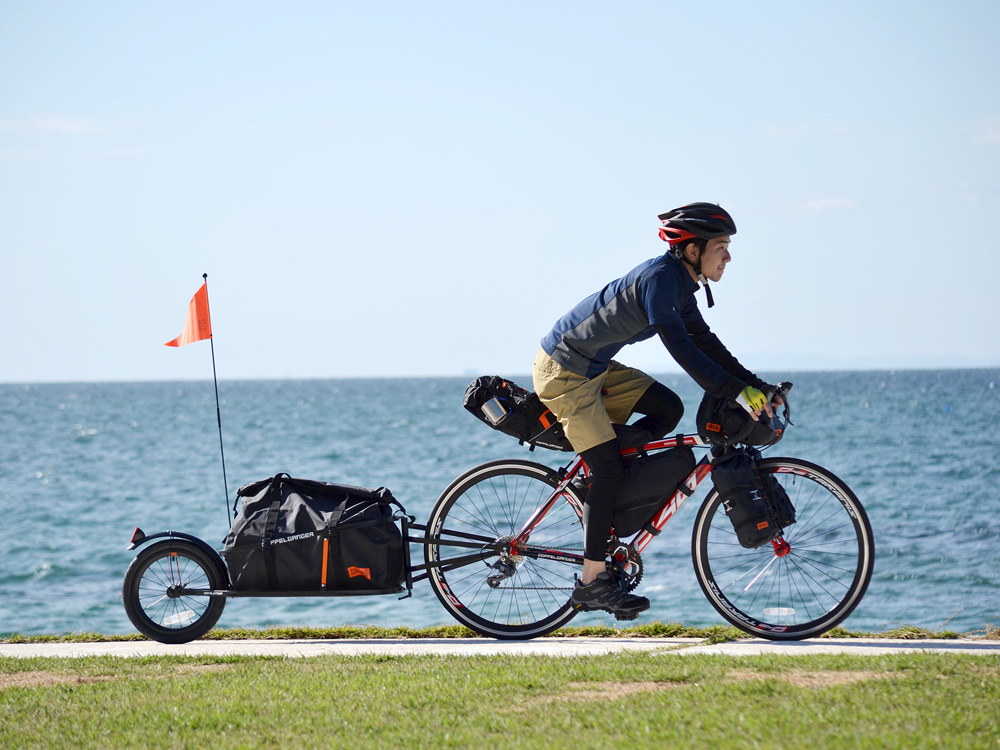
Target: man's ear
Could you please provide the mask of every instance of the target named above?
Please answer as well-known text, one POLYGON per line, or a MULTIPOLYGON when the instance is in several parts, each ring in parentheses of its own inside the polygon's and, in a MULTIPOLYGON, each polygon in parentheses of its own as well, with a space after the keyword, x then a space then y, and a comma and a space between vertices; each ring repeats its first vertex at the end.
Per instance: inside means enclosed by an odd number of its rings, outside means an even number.
POLYGON ((685 244, 683 251, 683 255, 686 260, 693 265, 697 263, 698 259, 698 245, 694 242, 689 242, 685 244))

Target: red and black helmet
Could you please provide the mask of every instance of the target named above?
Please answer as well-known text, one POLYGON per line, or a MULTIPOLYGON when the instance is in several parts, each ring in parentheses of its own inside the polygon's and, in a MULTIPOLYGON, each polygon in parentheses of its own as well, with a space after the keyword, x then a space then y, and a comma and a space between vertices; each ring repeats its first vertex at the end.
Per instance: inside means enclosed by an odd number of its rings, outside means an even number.
POLYGON ((674 247, 691 240, 708 240, 735 234, 737 230, 732 217, 718 205, 702 202, 698 202, 679 207, 658 216, 662 223, 659 232, 660 238, 674 247))

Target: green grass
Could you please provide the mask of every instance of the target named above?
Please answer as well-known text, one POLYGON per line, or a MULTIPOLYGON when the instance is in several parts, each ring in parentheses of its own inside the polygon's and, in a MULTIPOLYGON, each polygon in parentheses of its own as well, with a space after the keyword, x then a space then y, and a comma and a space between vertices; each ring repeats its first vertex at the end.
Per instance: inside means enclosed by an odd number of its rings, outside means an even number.
POLYGON ((475 748, 515 745, 524 748, 571 746, 575 750, 613 747, 756 748, 996 748, 1000 734, 1000 657, 931 653, 876 656, 775 656, 738 658, 714 656, 622 653, 569 659, 538 657, 335 656, 307 659, 250 657, 25 659, 0 658, 0 748, 134 747, 475 748))
MULTIPOLYGON (((307 627, 271 627, 263 629, 234 628, 211 630, 203 640, 298 639, 337 640, 341 639, 480 638, 478 634, 461 625, 442 625, 424 628, 363 626, 348 625, 327 628, 307 627)), ((603 625, 566 627, 555 632, 552 637, 598 637, 605 638, 678 637, 699 638, 711 643, 717 643, 751 637, 731 626, 691 627, 676 623, 653 622, 629 627, 619 627, 603 625)), ((838 627, 821 636, 825 638, 870 638, 939 639, 978 638, 1000 640, 1000 628, 988 624, 985 630, 964 634, 945 630, 934 631, 913 626, 903 625, 896 628, 880 632, 851 631, 838 627)), ((0 637, 0 643, 95 642, 122 642, 147 640, 143 635, 136 633, 110 635, 90 632, 32 635, 13 634, 0 637)))
MULTIPOLYGON (((306 627, 287 627, 214 629, 204 636, 203 640, 288 639, 319 639, 323 640, 432 638, 453 639, 481 638, 482 636, 461 625, 442 625, 424 628, 363 626, 346 625, 328 628, 306 627)), ((704 628, 694 628, 675 623, 655 622, 636 626, 620 628, 606 625, 571 627, 563 628, 553 633, 553 637, 687 637, 706 639, 715 642, 747 637, 735 628, 720 625, 704 628)), ((139 641, 147 639, 139 634, 109 635, 97 633, 63 633, 46 635, 26 635, 16 634, 0 637, 0 643, 94 642, 139 641)))

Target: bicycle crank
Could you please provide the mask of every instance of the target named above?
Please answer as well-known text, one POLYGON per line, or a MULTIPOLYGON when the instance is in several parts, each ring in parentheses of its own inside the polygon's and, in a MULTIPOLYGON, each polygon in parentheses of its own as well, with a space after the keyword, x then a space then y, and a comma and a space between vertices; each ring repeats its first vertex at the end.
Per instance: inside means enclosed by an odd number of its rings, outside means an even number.
POLYGON ((611 548, 610 558, 607 564, 607 570, 612 579, 618 582, 623 592, 628 593, 634 590, 640 583, 643 573, 643 564, 640 554, 631 545, 620 543, 616 546, 611 548))

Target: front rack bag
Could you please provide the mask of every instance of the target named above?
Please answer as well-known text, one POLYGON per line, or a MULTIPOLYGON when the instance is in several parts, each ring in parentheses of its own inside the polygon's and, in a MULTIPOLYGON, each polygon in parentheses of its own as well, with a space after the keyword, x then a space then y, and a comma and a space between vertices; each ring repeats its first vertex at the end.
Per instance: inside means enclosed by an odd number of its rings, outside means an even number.
POLYGON ((405 516, 405 511, 386 488, 369 489, 294 478, 281 472, 274 477, 247 485, 237 490, 243 504, 226 539, 222 554, 226 557, 233 591, 387 593, 401 591, 406 572, 404 542, 398 526, 396 508, 405 516))
POLYGON ((762 475, 756 467, 761 455, 753 449, 738 449, 729 452, 713 460, 712 477, 713 483, 721 498, 723 507, 733 527, 740 545, 746 548, 757 548, 779 537, 785 528, 795 523, 796 518, 794 506, 785 490, 772 474, 762 475))
POLYGON ((733 400, 715 397, 706 392, 699 406, 696 417, 696 424, 699 435, 707 443, 720 446, 730 446, 740 444, 763 447, 773 445, 781 439, 786 424, 776 415, 769 419, 763 414, 758 421, 753 420, 747 411, 733 400))

